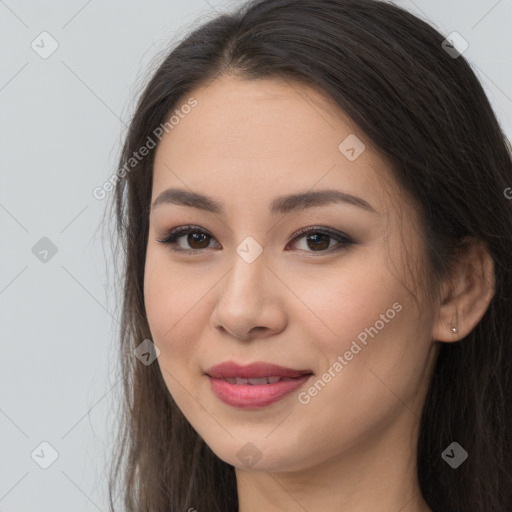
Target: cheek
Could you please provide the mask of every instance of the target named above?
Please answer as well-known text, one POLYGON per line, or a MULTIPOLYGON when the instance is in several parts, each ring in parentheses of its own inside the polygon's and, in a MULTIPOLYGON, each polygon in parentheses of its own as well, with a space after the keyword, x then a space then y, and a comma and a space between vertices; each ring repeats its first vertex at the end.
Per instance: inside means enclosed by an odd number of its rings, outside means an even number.
MULTIPOLYGON (((321 348, 332 356, 349 349, 351 341, 355 339, 378 321, 378 331, 389 331, 397 316, 403 315, 404 303, 407 299, 406 290, 383 266, 381 254, 377 257, 360 260, 355 264, 347 261, 342 268, 334 267, 328 271, 322 270, 316 277, 309 272, 297 272, 293 277, 294 291, 308 308, 302 307, 302 313, 296 315, 296 320, 303 323, 303 327, 309 331, 322 344, 321 348), (400 314, 397 309, 403 309, 400 314), (384 314, 384 321, 380 318, 384 314)), ((364 339, 364 334, 360 337, 364 339)))
POLYGON ((322 354, 318 372, 313 381, 297 397, 299 408, 297 413, 304 423, 304 429, 289 434, 295 436, 289 443, 303 446, 313 460, 321 461, 332 454, 333 450, 348 450, 352 444, 365 442, 393 418, 403 413, 405 403, 408 410, 421 414, 420 388, 425 379, 425 369, 427 365, 430 345, 427 338, 421 339, 417 336, 418 328, 415 320, 418 315, 416 303, 394 275, 383 273, 382 264, 373 272, 369 268, 364 271, 355 270, 348 275, 339 275, 338 279, 316 291, 312 291, 311 281, 302 282, 304 300, 322 320, 320 331, 316 328, 319 324, 314 315, 303 316, 301 330, 308 333, 316 351, 322 354), (311 443, 311 438, 317 438, 317 442, 311 443))
MULTIPOLYGON (((427 326, 419 327, 418 322, 418 306, 404 285, 411 286, 405 279, 394 275, 384 266, 382 256, 378 262, 363 261, 358 265, 349 265, 350 271, 335 269, 323 279, 312 279, 309 275, 300 279, 296 277, 294 290, 308 308, 307 314, 302 306, 302 313, 296 312, 296 319, 302 332, 307 333, 319 355, 319 376, 325 376, 324 382, 331 392, 322 392, 323 398, 315 401, 320 402, 329 397, 342 402, 350 397, 358 397, 357 402, 367 404, 393 396, 386 385, 405 396, 416 387, 422 376, 422 370, 427 361, 430 345, 427 326), (379 382, 379 376, 385 383, 379 382)), ((316 397, 316 391, 312 389, 311 398, 316 397)), ((317 387, 319 391, 323 389, 321 382, 317 387)))
POLYGON ((159 248, 154 248, 150 242, 147 252, 144 279, 144 299, 146 312, 152 333, 156 338, 165 339, 181 325, 188 318, 186 313, 194 314, 193 306, 201 296, 201 289, 205 287, 199 280, 190 278, 188 272, 177 269, 170 262, 164 251, 159 248))
POLYGON ((176 361, 194 349, 194 340, 200 339, 194 331, 199 328, 200 323, 195 320, 200 313, 200 299, 206 293, 207 287, 204 282, 197 279, 191 279, 185 272, 176 271, 169 263, 165 256, 156 251, 152 251, 148 248, 145 270, 144 285, 144 298, 146 313, 153 340, 161 351, 163 360, 176 361), (168 357, 171 352, 173 357, 168 357))
POLYGON ((206 292, 208 288, 205 283, 197 279, 192 279, 183 271, 178 271, 170 265, 165 255, 154 253, 148 249, 145 271, 144 286, 144 298, 147 318, 153 341, 160 351, 157 362, 169 392, 182 411, 186 413, 193 404, 190 397, 195 394, 195 388, 199 365, 198 358, 202 327, 205 319, 197 320, 201 313, 201 298, 206 292))

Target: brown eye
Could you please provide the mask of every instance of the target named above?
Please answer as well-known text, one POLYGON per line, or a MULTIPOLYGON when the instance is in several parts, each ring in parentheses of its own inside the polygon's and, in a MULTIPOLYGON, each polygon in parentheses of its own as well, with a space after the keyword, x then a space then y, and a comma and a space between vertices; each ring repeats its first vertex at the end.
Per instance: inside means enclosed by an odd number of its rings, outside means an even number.
POLYGON ((340 232, 331 230, 324 228, 320 229, 308 228, 303 228, 293 240, 293 245, 306 252, 329 253, 345 248, 354 243, 352 239, 346 235, 340 232), (303 247, 300 247, 298 241, 301 241, 304 240, 303 247), (334 244, 330 243, 334 240, 334 244))
POLYGON ((196 249, 204 249, 208 247, 209 243, 208 241, 210 238, 209 236, 203 233, 194 233, 196 232, 187 234, 187 242, 191 248, 196 249), (205 246, 205 241, 207 242, 205 246))
POLYGON ((182 226, 171 231, 166 238, 158 241, 161 243, 171 246, 174 251, 200 251, 208 248, 212 239, 213 239, 209 234, 200 229, 189 226, 182 226), (184 239, 184 242, 179 242, 180 239, 184 239))
POLYGON ((310 235, 306 236, 308 247, 314 250, 320 249, 321 250, 326 249, 329 247, 331 236, 326 234, 318 233, 319 234, 310 235))

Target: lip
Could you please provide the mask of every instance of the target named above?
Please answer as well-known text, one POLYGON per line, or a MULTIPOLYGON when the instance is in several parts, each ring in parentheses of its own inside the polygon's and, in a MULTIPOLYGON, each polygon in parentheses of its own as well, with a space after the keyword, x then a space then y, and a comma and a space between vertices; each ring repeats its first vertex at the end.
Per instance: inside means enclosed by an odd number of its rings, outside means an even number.
POLYGON ((221 401, 231 406, 245 409, 265 407, 284 398, 305 383, 314 373, 310 370, 297 370, 268 363, 258 362, 245 366, 232 362, 225 362, 211 368, 205 372, 209 379, 212 391, 221 401), (268 384, 255 385, 249 384, 234 384, 227 382, 225 378, 262 378, 271 376, 286 377, 290 379, 268 384))
POLYGON ((205 372, 209 376, 215 378, 232 378, 236 377, 243 378, 259 378, 272 376, 287 377, 293 378, 302 376, 313 373, 311 369, 297 370, 276 365, 271 363, 261 362, 256 362, 243 366, 231 361, 227 361, 212 367, 205 372))

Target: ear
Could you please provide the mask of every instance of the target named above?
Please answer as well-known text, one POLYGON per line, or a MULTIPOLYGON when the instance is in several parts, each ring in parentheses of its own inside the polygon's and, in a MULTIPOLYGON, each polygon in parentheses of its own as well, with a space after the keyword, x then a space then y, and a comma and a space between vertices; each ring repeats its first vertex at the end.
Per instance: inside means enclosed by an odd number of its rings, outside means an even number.
POLYGON ((467 247, 460 251, 459 257, 455 260, 453 274, 442 283, 439 309, 432 333, 433 340, 444 342, 453 342, 461 339, 471 332, 484 315, 495 292, 495 285, 494 262, 483 241, 474 239, 469 239, 467 247), (456 329, 455 333, 452 328, 456 329))

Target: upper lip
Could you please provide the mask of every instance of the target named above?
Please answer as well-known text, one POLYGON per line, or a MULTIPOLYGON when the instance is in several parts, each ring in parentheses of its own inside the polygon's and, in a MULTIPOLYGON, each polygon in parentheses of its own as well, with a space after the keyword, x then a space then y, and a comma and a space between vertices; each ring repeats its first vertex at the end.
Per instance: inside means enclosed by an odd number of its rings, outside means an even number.
POLYGON ((286 377, 298 377, 304 375, 313 373, 310 369, 300 370, 279 366, 271 363, 261 362, 254 362, 248 365, 243 366, 231 361, 227 361, 209 368, 205 373, 211 377, 216 378, 232 378, 236 377, 243 378, 260 378, 273 376, 286 377))

